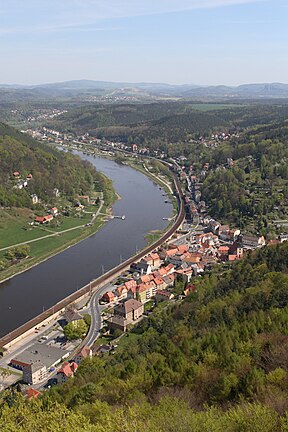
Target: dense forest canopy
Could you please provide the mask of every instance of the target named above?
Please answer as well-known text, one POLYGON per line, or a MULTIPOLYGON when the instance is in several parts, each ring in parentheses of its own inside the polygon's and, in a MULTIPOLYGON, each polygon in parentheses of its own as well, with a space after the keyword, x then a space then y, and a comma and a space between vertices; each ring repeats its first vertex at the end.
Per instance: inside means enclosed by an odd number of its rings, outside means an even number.
POLYGON ((284 243, 252 252, 230 270, 218 269, 196 282, 197 291, 184 302, 159 308, 134 329, 135 340, 114 355, 82 361, 75 377, 62 386, 55 387, 45 394, 42 400, 27 404, 14 392, 8 392, 2 396, 0 412, 0 424, 3 431, 17 430, 15 425, 20 425, 20 430, 27 431, 33 424, 34 430, 59 430, 58 422, 63 420, 62 430, 69 431, 74 427, 78 430, 107 432, 127 430, 170 431, 191 431, 287 431, 288 391, 288 364, 287 359, 288 337, 287 327, 288 321, 288 244, 284 243))
POLYGON ((288 192, 288 129, 287 122, 285 121, 269 127, 262 127, 244 133, 238 138, 222 144, 205 157, 205 161, 209 163, 212 169, 204 181, 202 190, 203 196, 214 216, 235 224, 239 224, 243 229, 249 219, 258 219, 258 230, 264 234, 268 232, 267 227, 268 219, 286 219, 288 192), (232 159, 236 163, 231 167, 227 167, 227 159, 232 159))
POLYGON ((32 203, 31 198, 31 194, 36 194, 43 201, 49 201, 53 195, 54 188, 56 188, 64 195, 71 197, 77 194, 83 195, 88 194, 93 189, 95 180, 103 186, 103 188, 111 187, 110 182, 102 174, 98 173, 92 165, 69 153, 64 153, 48 147, 48 146, 37 142, 33 139, 4 124, 0 124, 0 175, 1 179, 0 190, 0 206, 31 207, 32 203), (29 181, 28 186, 21 189, 17 189, 17 183, 25 179, 30 173, 34 177, 29 181), (20 179, 13 178, 13 172, 20 172, 20 179))
MULTIPOLYGON (((254 125, 271 124, 276 121, 287 119, 288 105, 284 103, 280 104, 254 103, 244 101, 231 103, 215 103, 205 104, 193 101, 183 101, 131 104, 105 104, 88 105, 69 109, 68 112, 52 120, 46 122, 47 127, 53 127, 62 132, 73 132, 79 134, 87 132, 100 138, 104 136, 108 139, 121 140, 125 142, 135 142, 153 148, 161 142, 169 149, 171 144, 183 144, 200 135, 207 135, 217 128, 246 128, 254 125)), ((181 152, 181 146, 177 150, 181 152)))

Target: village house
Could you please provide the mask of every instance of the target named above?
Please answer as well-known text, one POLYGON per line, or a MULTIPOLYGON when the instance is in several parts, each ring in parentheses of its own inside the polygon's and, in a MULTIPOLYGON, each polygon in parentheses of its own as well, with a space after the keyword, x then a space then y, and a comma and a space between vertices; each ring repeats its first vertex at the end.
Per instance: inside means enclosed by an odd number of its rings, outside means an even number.
POLYGON ((81 350, 76 353, 74 358, 74 362, 78 365, 86 358, 91 358, 92 356, 92 352, 89 346, 85 345, 81 350))
POLYGON ((79 202, 80 201, 85 202, 87 204, 91 203, 90 202, 90 197, 87 195, 78 195, 79 202))
POLYGON ((175 275, 176 273, 177 278, 178 278, 184 282, 187 283, 187 282, 189 283, 193 274, 193 271, 191 267, 190 267, 186 269, 180 269, 176 270, 175 275))
POLYGON ((288 235, 287 233, 283 233, 279 235, 279 239, 282 244, 283 242, 288 240, 288 235))
POLYGON ((151 265, 146 263, 145 261, 141 260, 141 261, 136 263, 132 263, 130 267, 131 272, 136 272, 140 274, 141 275, 145 274, 149 274, 152 272, 152 268, 151 265))
POLYGON ((156 295, 156 300, 161 301, 166 301, 170 300, 174 298, 174 294, 164 290, 157 290, 156 295))
POLYGON ((34 220, 35 220, 36 223, 42 224, 47 223, 53 220, 53 215, 47 215, 43 217, 37 216, 36 216, 34 220))
POLYGON ((147 283, 143 283, 139 285, 137 285, 136 290, 136 299, 142 303, 148 300, 156 294, 156 285, 153 279, 152 281, 151 281, 147 283))
POLYGON ((188 284, 185 288, 183 292, 185 296, 187 296, 191 294, 191 293, 195 293, 197 290, 196 285, 192 284, 188 284))
POLYGON ((53 216, 57 216, 58 215, 58 211, 57 207, 52 207, 54 208, 51 208, 50 212, 53 216))
POLYGON ((110 303, 112 303, 115 299, 116 298, 114 293, 111 291, 109 291, 105 293, 102 297, 102 301, 103 301, 109 304, 110 303))
POLYGON ((74 377, 74 375, 78 367, 77 363, 75 362, 70 363, 66 362, 62 364, 62 366, 57 372, 57 376, 56 376, 58 385, 59 384, 61 383, 65 383, 70 377, 74 377))
POLYGON ((163 276, 163 279, 166 284, 167 287, 172 287, 174 286, 175 278, 175 274, 168 274, 170 275, 163 276))
POLYGON ((248 249, 252 249, 264 246, 266 244, 264 236, 259 236, 261 237, 248 235, 247 234, 243 234, 239 236, 239 239, 242 243, 243 247, 248 249))
POLYGON ((30 387, 25 391, 24 395, 27 399, 28 400, 37 399, 42 393, 32 387, 30 387))
POLYGON ((159 268, 161 264, 161 260, 159 255, 157 254, 159 253, 151 253, 151 254, 143 258, 143 261, 147 263, 147 264, 151 266, 152 270, 152 271, 157 269, 159 268))
POLYGON ((136 321, 141 318, 144 312, 144 307, 142 303, 134 299, 130 299, 114 308, 114 316, 108 320, 108 325, 111 330, 119 329, 122 331, 126 331, 128 325, 136 321))
POLYGON ((115 294, 116 294, 119 300, 121 300, 127 298, 128 291, 125 285, 122 285, 116 288, 118 289, 115 290, 115 294))

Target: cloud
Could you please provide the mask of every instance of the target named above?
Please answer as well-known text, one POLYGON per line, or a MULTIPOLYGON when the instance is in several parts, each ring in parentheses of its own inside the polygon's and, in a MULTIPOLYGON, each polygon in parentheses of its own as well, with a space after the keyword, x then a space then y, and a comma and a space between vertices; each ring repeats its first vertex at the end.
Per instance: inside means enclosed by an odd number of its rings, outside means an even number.
POLYGON ((262 2, 267 0, 60 0, 24 0, 9 0, 9 2, 3 2, 0 17, 0 34, 6 35, 21 33, 39 33, 71 31, 81 32, 86 31, 111 31, 118 29, 113 26, 103 25, 104 21, 124 18, 172 13, 197 9, 203 9, 225 7, 244 4, 262 2))

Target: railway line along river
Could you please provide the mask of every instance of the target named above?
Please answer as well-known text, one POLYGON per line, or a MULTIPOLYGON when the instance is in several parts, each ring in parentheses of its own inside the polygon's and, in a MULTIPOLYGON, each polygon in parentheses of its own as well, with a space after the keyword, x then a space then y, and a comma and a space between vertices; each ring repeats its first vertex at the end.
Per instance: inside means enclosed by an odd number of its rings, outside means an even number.
POLYGON ((162 195, 163 191, 145 175, 126 165, 120 165, 113 161, 99 157, 95 158, 81 154, 82 158, 91 162, 99 170, 112 180, 116 191, 122 197, 113 206, 113 215, 126 215, 125 220, 113 219, 107 222, 97 233, 25 272, 18 275, 0 284, 0 337, 21 325, 102 274, 134 254, 146 244, 145 237, 151 230, 162 230, 170 223, 162 218, 171 216, 173 209, 172 204, 165 202, 166 197, 162 195))

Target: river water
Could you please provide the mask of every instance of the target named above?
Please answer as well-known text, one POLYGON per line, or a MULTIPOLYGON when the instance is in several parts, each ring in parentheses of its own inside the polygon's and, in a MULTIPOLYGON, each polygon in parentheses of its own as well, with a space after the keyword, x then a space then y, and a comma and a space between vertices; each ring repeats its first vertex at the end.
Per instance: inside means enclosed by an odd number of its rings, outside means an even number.
POLYGON ((113 215, 126 215, 126 220, 114 219, 103 226, 97 233, 33 268, 5 282, 0 285, 0 337, 21 325, 81 287, 102 274, 103 270, 107 271, 134 254, 138 250, 145 246, 145 235, 152 230, 164 229, 169 222, 162 219, 171 216, 173 204, 165 203, 165 197, 159 187, 143 174, 131 168, 100 157, 92 157, 80 154, 82 158, 88 160, 100 171, 112 180, 116 191, 122 197, 113 206, 113 215))

